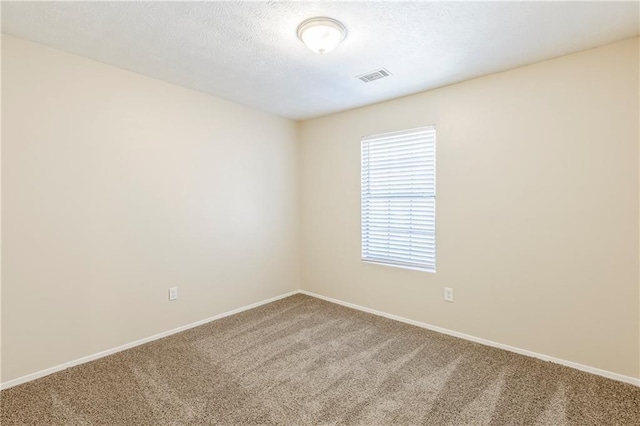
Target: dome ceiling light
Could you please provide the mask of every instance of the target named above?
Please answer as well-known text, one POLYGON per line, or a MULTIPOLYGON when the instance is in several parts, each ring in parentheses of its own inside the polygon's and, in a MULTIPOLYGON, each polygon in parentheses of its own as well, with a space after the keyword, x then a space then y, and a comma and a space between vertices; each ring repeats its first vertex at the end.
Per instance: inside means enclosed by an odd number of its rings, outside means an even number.
POLYGON ((297 31, 298 38, 311 50, 317 53, 322 54, 332 51, 341 41, 345 39, 347 32, 345 26, 340 22, 334 19, 326 17, 315 17, 307 20, 301 23, 297 31))

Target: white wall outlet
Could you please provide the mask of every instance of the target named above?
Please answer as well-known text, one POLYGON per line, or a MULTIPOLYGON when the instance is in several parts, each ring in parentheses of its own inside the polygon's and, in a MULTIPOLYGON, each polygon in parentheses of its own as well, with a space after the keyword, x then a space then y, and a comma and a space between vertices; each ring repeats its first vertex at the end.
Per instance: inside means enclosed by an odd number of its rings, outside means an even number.
POLYGON ((177 287, 173 287, 169 289, 169 299, 170 301, 175 300, 178 298, 178 289, 177 287))
POLYGON ((453 302, 454 300, 454 292, 453 288, 444 287, 444 300, 449 302, 453 302))

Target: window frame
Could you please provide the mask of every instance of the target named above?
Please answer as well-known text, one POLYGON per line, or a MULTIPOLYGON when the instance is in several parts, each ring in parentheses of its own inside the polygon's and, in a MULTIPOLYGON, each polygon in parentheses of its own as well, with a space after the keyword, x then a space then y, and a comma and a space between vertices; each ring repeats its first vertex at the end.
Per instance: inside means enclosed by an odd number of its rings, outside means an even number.
MULTIPOLYGON (((437 223, 436 219, 437 207, 437 169, 436 165, 437 155, 437 134, 435 125, 423 126, 396 131, 374 134, 361 137, 360 144, 360 228, 361 262, 376 265, 381 265, 411 270, 436 273, 437 265, 437 223), (433 131, 433 196, 425 196, 421 198, 433 199, 433 265, 426 265, 415 262, 405 262, 387 259, 378 259, 370 257, 365 257, 364 226, 364 200, 365 196, 364 189, 364 152, 365 142, 370 142, 374 138, 379 138, 408 135, 419 132, 420 131, 433 131)), ((413 197, 412 200, 420 197, 413 197)))

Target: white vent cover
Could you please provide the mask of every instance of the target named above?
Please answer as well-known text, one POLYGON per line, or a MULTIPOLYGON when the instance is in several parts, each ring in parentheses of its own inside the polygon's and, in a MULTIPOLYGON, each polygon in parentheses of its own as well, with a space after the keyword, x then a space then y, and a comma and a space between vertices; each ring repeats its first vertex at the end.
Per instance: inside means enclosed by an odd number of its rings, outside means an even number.
POLYGON ((388 77, 392 75, 387 69, 382 68, 377 70, 360 75, 356 76, 356 78, 357 78, 366 83, 367 83, 383 78, 388 77))

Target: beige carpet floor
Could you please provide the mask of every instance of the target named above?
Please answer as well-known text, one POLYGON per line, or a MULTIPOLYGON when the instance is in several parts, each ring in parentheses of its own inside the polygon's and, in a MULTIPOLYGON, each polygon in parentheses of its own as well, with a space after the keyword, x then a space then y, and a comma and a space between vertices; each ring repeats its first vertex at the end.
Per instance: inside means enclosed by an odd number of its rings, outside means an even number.
POLYGON ((297 295, 25 384, 0 392, 1 425, 126 425, 279 424, 286 425, 331 424, 375 425, 384 424, 473 425, 640 425, 640 388, 371 315, 302 295, 297 295))

